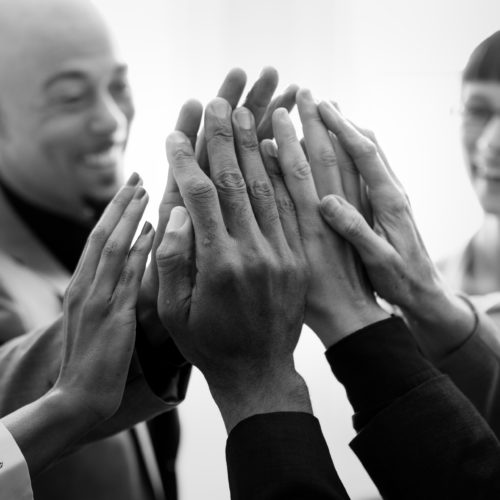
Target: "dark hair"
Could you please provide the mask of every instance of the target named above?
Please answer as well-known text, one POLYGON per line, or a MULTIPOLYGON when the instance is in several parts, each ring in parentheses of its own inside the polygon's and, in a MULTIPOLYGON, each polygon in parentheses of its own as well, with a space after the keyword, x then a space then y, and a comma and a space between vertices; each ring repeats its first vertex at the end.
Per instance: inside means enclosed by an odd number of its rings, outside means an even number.
POLYGON ((500 81, 500 31, 497 31, 479 44, 472 53, 463 72, 462 81, 500 81))

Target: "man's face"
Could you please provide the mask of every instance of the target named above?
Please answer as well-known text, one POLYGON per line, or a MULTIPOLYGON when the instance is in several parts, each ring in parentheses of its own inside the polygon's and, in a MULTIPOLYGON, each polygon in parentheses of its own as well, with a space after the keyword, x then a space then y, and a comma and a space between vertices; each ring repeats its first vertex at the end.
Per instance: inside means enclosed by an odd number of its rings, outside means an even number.
POLYGON ((99 29, 89 33, 84 41, 81 36, 72 41, 70 33, 61 40, 48 40, 45 48, 43 36, 36 46, 24 48, 24 58, 0 92, 0 160, 6 180, 18 193, 47 208, 78 218, 84 216, 86 210, 99 209, 111 199, 123 182, 122 159, 134 110, 127 79, 127 69, 118 58, 108 34, 99 29))
POLYGON ((462 92, 464 110, 462 124, 462 140, 470 177, 479 200, 484 210, 489 213, 500 215, 500 82, 464 82, 462 92))

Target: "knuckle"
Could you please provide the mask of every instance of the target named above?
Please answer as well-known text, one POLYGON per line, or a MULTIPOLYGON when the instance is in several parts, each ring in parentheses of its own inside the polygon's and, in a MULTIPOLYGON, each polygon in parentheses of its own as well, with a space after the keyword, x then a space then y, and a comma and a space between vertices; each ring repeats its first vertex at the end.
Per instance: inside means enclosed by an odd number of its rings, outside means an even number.
POLYGON ((218 190, 225 191, 229 193, 246 192, 246 185, 244 180, 240 172, 230 169, 226 168, 214 176, 214 182, 218 190))
POLYGON ((276 203, 279 215, 287 216, 291 215, 296 216, 296 208, 292 200, 289 196, 283 196, 276 199, 276 203))
POLYGON ((92 245, 100 245, 104 243, 107 239, 108 235, 108 231, 103 227, 99 225, 94 228, 89 237, 90 243, 92 245))
POLYGON ((345 225, 345 232, 346 236, 350 237, 355 238, 361 235, 362 231, 362 218, 356 215, 351 215, 345 225))
POLYGON ((120 244, 115 240, 111 240, 111 239, 106 242, 106 243, 103 249, 102 254, 104 257, 112 257, 119 253, 120 251, 120 244))
POLYGON ((364 138, 360 140, 357 150, 356 157, 371 157, 376 155, 378 153, 376 144, 368 138, 364 137, 364 138))
POLYGON ((332 166, 336 166, 338 162, 337 160, 337 156, 333 150, 331 149, 323 149, 319 151, 318 155, 318 159, 321 164, 332 167, 332 166))
POLYGON ((294 177, 299 180, 305 180, 309 178, 311 174, 311 169, 309 163, 304 159, 297 159, 292 165, 292 172, 294 177))
POLYGON ((247 187, 248 187, 248 192, 251 198, 256 199, 270 199, 274 197, 274 191, 271 183, 266 180, 254 180, 249 183, 247 187))
POLYGON ((214 141, 216 146, 221 142, 225 144, 229 142, 233 143, 233 133, 231 125, 227 120, 221 119, 213 117, 209 128, 207 128, 207 132, 209 136, 208 141, 209 144, 214 141))
POLYGON ((214 197, 214 189, 212 184, 206 180, 196 179, 189 183, 186 187, 186 194, 188 198, 197 200, 198 201, 208 200, 214 197))
POLYGON ((257 138, 253 130, 240 130, 239 135, 239 141, 240 146, 244 149, 245 153, 259 153, 259 146, 257 138))

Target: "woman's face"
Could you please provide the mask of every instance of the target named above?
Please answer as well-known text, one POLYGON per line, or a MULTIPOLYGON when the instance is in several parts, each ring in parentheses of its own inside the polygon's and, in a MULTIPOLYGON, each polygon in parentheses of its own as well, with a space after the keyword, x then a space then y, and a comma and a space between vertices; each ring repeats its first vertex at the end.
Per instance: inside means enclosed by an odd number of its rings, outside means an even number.
POLYGON ((462 141, 469 173, 474 189, 485 212, 495 214, 500 217, 500 82, 472 81, 463 83, 462 92, 463 111, 462 126, 462 141))

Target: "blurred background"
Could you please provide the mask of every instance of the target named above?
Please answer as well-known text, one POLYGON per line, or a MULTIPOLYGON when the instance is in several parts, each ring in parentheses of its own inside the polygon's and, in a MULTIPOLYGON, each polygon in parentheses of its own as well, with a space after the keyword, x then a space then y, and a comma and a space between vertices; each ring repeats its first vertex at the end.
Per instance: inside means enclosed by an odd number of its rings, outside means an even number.
MULTIPOLYGON (((455 250, 471 236, 480 221, 480 212, 470 188, 462 159, 459 140, 459 119, 460 73, 472 49, 485 37, 500 28, 500 2, 496 0, 379 0, 375 2, 368 0, 181 0, 96 0, 107 15, 130 67, 130 76, 137 112, 127 154, 127 172, 139 171, 151 196, 148 218, 156 223, 156 207, 161 197, 168 169, 164 152, 164 138, 173 129, 181 103, 194 96, 206 104, 214 95, 230 67, 240 66, 247 72, 250 84, 266 65, 276 66, 280 74, 280 90, 292 82, 310 88, 316 98, 335 99, 348 116, 361 125, 374 130, 395 171, 407 189, 418 222, 431 255, 437 259, 455 250)), ((181 500, 229 499, 225 462, 225 428, 202 376, 195 369, 186 402, 181 406, 182 438, 178 468, 181 500)), ((323 356, 323 348, 308 329, 304 329, 296 355, 297 366, 309 385, 315 414, 319 418, 340 477, 354 500, 377 498, 376 489, 347 445, 354 435, 351 424, 351 410, 343 389, 334 379, 323 356)))

